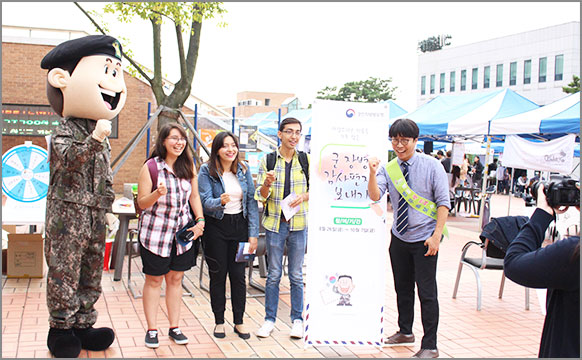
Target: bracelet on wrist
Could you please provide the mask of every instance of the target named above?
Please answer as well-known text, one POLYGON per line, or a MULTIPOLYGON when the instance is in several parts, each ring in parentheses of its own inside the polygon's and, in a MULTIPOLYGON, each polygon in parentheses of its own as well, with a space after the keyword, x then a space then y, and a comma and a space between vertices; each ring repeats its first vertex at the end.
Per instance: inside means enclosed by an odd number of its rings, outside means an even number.
POLYGON ((196 223, 203 222, 205 222, 205 219, 203 218, 197 218, 196 221, 196 223))

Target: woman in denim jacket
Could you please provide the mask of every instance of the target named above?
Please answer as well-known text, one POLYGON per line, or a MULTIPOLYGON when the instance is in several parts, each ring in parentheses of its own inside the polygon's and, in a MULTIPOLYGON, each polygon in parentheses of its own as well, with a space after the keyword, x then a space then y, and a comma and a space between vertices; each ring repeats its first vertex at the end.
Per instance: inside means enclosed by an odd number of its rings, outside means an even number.
POLYGON ((243 325, 246 297, 245 262, 236 262, 235 259, 239 243, 250 241, 250 251, 254 252, 257 246, 259 227, 258 205, 254 197, 255 188, 251 173, 245 163, 239 160, 239 147, 236 137, 226 130, 217 134, 213 141, 209 161, 201 166, 198 179, 199 191, 206 221, 205 233, 203 237, 204 252, 209 266, 211 304, 215 319, 214 337, 225 338, 224 316, 226 300, 225 291, 226 276, 228 272, 231 285, 231 300, 233 313, 234 331, 242 339, 250 339, 250 334, 243 325))

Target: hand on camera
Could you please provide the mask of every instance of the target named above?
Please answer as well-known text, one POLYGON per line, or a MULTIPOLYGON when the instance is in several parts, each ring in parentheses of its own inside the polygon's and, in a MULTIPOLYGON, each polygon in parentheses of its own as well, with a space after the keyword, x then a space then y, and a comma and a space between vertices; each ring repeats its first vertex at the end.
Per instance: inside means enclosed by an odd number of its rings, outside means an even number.
POLYGON ((537 199, 537 208, 538 208, 547 212, 548 214, 553 215, 565 213, 568 209, 570 207, 566 206, 563 206, 559 208, 553 208, 548 205, 548 202, 546 196, 544 192, 544 186, 545 185, 541 184, 538 186, 537 199))

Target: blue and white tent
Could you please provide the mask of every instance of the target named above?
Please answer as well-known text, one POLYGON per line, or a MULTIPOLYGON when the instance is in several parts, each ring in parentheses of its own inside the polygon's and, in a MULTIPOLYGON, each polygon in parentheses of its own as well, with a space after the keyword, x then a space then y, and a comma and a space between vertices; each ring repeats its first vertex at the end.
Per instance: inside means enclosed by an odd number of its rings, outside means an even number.
POLYGON ((440 140, 451 141, 452 136, 470 138, 489 134, 490 123, 496 119, 515 115, 538 108, 537 104, 509 89, 503 89, 484 93, 475 93, 463 95, 442 95, 437 97, 410 113, 406 114, 407 118, 414 120, 419 126, 421 140, 440 140))
POLYGON ((516 134, 533 134, 550 135, 571 133, 580 134, 580 92, 565 97, 552 103, 536 109, 521 113, 516 115, 497 118, 491 121, 490 134, 494 135, 497 134, 503 135, 516 134))
POLYGON ((386 101, 381 101, 378 103, 388 103, 389 105, 389 116, 390 120, 396 119, 407 113, 407 111, 398 105, 392 100, 384 100, 386 101))
POLYGON ((257 126, 260 132, 266 135, 273 136, 277 136, 278 114, 274 111, 270 111, 272 112, 258 113, 254 114, 241 122, 242 125, 251 126, 257 126))

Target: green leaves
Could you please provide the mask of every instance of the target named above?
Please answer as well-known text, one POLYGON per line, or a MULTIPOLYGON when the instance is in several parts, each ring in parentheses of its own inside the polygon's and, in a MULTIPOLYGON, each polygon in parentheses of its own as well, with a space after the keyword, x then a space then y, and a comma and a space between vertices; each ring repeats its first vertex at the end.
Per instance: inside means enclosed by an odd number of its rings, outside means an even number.
POLYGON ((148 20, 160 25, 166 19, 174 23, 174 25, 179 25, 188 30, 193 21, 200 22, 205 19, 211 19, 216 15, 220 15, 226 12, 221 2, 115 2, 107 4, 104 8, 105 13, 116 14, 119 21, 129 23, 136 16, 144 20, 148 20))
POLYGON ((573 76, 573 81, 570 83, 569 83, 567 87, 562 87, 563 92, 570 94, 572 94, 580 91, 580 79, 578 76, 574 75, 573 76))
POLYGON ((333 87, 326 87, 318 92, 317 99, 321 99, 343 101, 374 103, 385 100, 395 99, 393 95, 397 87, 392 87, 391 85, 392 79, 382 79, 371 77, 369 79, 361 81, 355 81, 347 83, 337 91, 335 86, 333 87))

